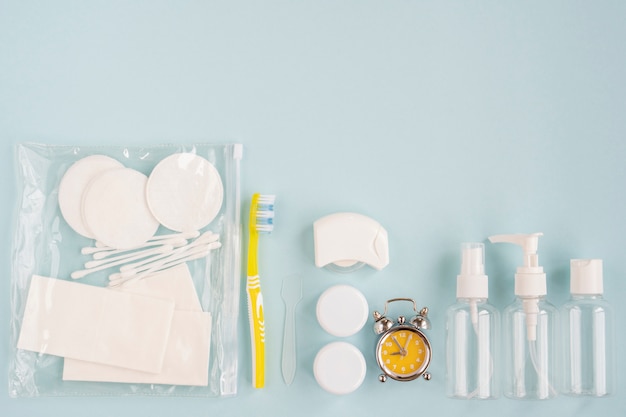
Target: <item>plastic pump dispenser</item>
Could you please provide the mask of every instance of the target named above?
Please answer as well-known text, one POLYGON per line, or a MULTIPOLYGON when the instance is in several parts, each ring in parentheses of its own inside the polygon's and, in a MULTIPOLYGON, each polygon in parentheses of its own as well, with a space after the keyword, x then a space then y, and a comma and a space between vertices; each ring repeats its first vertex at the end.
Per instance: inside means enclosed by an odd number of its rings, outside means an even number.
POLYGON ((545 299, 547 291, 546 276, 543 269, 539 264, 537 252, 539 238, 543 233, 517 234, 498 235, 488 238, 493 243, 512 243, 521 247, 523 252, 523 264, 517 268, 515 276, 515 300, 504 310, 503 327, 505 334, 503 350, 505 356, 503 365, 505 372, 504 388, 506 397, 521 399, 547 399, 556 396, 557 360, 558 313, 556 308, 545 299))
POLYGON ((603 297, 603 267, 601 259, 575 259, 570 261, 570 285, 571 299, 562 307, 562 315, 564 323, 565 368, 564 366, 565 381, 564 392, 570 395, 606 396, 611 394, 614 388, 613 325, 612 309, 603 297))
POLYGON ((538 265, 538 257, 537 253, 539 237, 543 235, 542 233, 536 233, 525 235, 521 234, 507 235, 498 235, 488 238, 493 243, 512 243, 521 246, 523 251, 523 266, 518 267, 515 276, 515 295, 522 299, 523 309, 526 315, 527 338, 531 341, 536 340, 537 334, 536 335, 538 308, 539 298, 547 295, 546 276, 542 267, 538 265))
POLYGON ((488 278, 484 271, 484 245, 480 243, 462 243, 461 248, 462 261, 460 273, 457 277, 457 302, 446 310, 446 342, 447 358, 446 389, 448 397, 463 399, 492 399, 498 397, 499 385, 494 367, 497 357, 500 319, 497 309, 488 303, 488 278))

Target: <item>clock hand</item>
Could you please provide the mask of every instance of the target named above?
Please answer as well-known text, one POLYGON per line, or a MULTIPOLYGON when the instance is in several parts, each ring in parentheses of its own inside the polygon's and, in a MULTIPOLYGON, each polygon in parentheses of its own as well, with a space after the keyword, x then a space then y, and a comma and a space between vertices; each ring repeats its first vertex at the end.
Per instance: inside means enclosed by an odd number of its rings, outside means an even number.
POLYGON ((398 347, 402 352, 403 348, 395 337, 396 336, 393 336, 391 337, 393 341, 398 347))
POLYGON ((395 337, 396 336, 392 336, 392 340, 393 340, 400 350, 398 353, 399 354, 402 356, 405 356, 407 353, 405 349, 406 348, 403 348, 395 337))
POLYGON ((409 334, 409 336, 406 341, 405 344, 404 348, 401 350, 404 350, 406 355, 406 349, 407 349, 410 342, 412 338, 413 334, 409 334))

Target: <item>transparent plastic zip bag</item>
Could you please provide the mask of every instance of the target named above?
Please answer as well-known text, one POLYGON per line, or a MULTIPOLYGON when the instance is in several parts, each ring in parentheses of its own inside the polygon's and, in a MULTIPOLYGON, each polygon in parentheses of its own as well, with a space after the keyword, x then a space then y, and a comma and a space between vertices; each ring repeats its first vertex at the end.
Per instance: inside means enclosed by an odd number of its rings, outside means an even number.
POLYGON ((240 247, 241 241, 239 170, 242 146, 238 144, 161 145, 144 147, 90 146, 61 146, 28 143, 16 145, 15 160, 18 195, 12 242, 9 395, 15 397, 96 395, 138 395, 219 397, 237 394, 237 318, 239 310, 240 247))

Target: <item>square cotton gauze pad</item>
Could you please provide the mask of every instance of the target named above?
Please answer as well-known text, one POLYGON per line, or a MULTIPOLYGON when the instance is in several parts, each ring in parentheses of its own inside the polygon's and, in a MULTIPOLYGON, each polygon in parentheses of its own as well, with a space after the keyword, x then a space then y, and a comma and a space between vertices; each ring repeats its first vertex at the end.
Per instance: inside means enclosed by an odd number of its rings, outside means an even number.
POLYGON ((180 311, 175 311, 170 334, 170 338, 163 363, 163 367, 160 373, 150 373, 75 360, 66 360, 64 366, 63 379, 75 381, 164 384, 194 386, 208 386, 209 349, 211 325, 211 313, 180 311))
POLYGON ((120 368, 70 359, 65 359, 63 380, 133 383, 168 384, 176 385, 203 386, 208 385, 208 376, 211 324, 211 315, 202 311, 188 267, 185 263, 175 267, 110 290, 121 291, 161 298, 169 297, 175 300, 175 309, 170 336, 161 373, 155 374, 120 368))
POLYGON ((174 312, 174 304, 172 300, 154 298, 56 279, 34 275, 32 278, 17 348, 36 352, 154 373, 161 372, 174 312))

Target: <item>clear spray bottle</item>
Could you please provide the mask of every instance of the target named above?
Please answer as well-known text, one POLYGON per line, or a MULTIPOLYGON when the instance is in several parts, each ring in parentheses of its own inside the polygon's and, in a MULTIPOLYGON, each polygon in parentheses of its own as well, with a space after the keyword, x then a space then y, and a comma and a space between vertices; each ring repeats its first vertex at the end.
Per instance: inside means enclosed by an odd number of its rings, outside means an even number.
POLYGON ((488 278, 484 270, 484 245, 480 243, 463 243, 461 249, 462 256, 461 271, 457 278, 456 303, 447 309, 446 320, 446 343, 447 355, 446 392, 449 397, 463 399, 493 399, 499 396, 499 384, 497 380, 496 364, 499 339, 499 311, 488 303, 488 278))
POLYGON ((565 380, 564 392, 570 395, 606 396, 611 394, 614 388, 613 357, 613 323, 612 311, 608 303, 603 299, 603 282, 602 259, 578 259, 570 261, 570 285, 571 299, 562 308, 562 315, 564 327, 565 364, 564 368, 565 380))
POLYGON ((537 252, 538 240, 542 233, 533 234, 499 235, 488 238, 493 243, 513 243, 522 247, 524 258, 523 265, 517 268, 515 276, 515 300, 504 310, 503 321, 504 342, 503 347, 504 393, 507 397, 517 399, 548 399, 557 396, 558 356, 558 310, 544 298, 547 292, 546 277, 543 268, 539 266, 537 252))

